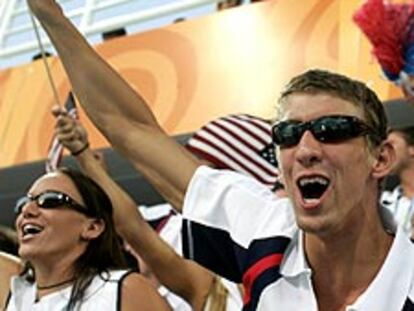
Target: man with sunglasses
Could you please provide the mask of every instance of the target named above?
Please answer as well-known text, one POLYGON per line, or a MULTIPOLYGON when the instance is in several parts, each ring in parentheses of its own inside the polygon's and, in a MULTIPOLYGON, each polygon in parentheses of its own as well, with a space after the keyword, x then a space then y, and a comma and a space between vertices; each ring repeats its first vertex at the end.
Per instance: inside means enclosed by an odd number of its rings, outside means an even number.
POLYGON ((184 250, 187 256, 219 274, 236 282, 243 282, 245 291, 244 310, 323 311, 341 310, 388 311, 413 310, 414 249, 408 238, 389 225, 378 202, 381 181, 390 172, 395 155, 392 145, 385 140, 387 125, 383 106, 375 94, 363 84, 340 75, 320 70, 311 70, 293 78, 282 93, 279 102, 279 119, 274 128, 274 140, 277 144, 280 168, 289 199, 276 199, 272 192, 252 179, 242 175, 226 171, 219 171, 200 165, 192 156, 164 133, 145 101, 96 54, 64 15, 55 0, 28 0, 30 6, 50 36, 60 56, 81 104, 91 119, 116 149, 120 151, 151 181, 158 187, 168 189, 174 206, 183 206, 184 218, 184 250))

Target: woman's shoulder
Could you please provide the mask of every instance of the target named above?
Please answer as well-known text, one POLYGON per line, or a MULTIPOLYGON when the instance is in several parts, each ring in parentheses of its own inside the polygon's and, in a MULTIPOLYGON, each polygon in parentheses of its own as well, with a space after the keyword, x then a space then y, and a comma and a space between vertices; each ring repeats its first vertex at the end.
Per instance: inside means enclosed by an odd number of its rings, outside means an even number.
MULTIPOLYGON (((155 289, 154 286, 149 283, 142 275, 135 271, 128 271, 123 274, 121 279, 123 291, 130 292, 133 294, 138 290, 142 292, 146 291, 151 292, 155 289)), ((117 274, 122 272, 117 271, 117 274)))
POLYGON ((158 310, 162 311, 167 310, 171 310, 164 299, 160 295, 156 289, 141 275, 135 272, 130 272, 123 278, 121 294, 121 299, 122 311, 136 310, 138 305, 140 310, 158 310))

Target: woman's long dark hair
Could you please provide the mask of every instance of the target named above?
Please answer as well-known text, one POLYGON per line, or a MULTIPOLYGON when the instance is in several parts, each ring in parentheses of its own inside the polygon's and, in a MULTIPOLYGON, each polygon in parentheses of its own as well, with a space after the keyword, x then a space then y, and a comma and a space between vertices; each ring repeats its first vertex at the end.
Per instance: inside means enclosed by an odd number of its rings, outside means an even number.
MULTIPOLYGON (((127 267, 124 259, 121 244, 115 230, 115 226, 113 220, 113 209, 111 201, 108 196, 98 184, 91 179, 80 172, 69 168, 61 168, 57 171, 67 176, 72 180, 80 194, 84 202, 84 206, 94 215, 105 223, 105 228, 100 236, 90 241, 85 251, 74 263, 74 282, 69 301, 67 306, 67 310, 73 310, 77 303, 82 301, 86 290, 96 275, 100 275, 104 278, 107 271, 111 269, 121 269, 127 267)), ((26 268, 23 274, 33 281, 33 276, 30 278, 31 273, 26 268)))

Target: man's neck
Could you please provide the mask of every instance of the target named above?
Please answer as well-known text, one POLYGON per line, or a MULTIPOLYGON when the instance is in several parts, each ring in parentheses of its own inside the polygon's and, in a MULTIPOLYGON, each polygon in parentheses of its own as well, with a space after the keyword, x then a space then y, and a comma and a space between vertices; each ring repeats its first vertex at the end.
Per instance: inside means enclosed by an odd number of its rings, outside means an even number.
POLYGON ((368 224, 358 230, 348 228, 345 232, 337 234, 329 238, 321 238, 315 235, 305 234, 305 247, 308 261, 313 271, 313 275, 312 280, 319 307, 319 311, 328 310, 345 310, 346 305, 351 305, 367 288, 376 276, 385 260, 392 243, 393 238, 385 232, 379 219, 378 221, 368 224))

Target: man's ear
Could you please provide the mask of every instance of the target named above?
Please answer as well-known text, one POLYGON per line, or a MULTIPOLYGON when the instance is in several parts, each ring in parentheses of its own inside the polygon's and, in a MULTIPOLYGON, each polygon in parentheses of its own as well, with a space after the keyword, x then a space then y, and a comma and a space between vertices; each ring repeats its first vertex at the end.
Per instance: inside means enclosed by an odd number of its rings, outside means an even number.
POLYGON ((95 239, 100 236, 103 231, 105 230, 105 224, 103 220, 101 219, 88 219, 83 231, 81 234, 81 238, 88 241, 91 240, 95 239))
POLYGON ((408 154, 409 152, 410 157, 414 158, 414 145, 409 145, 407 149, 408 149, 408 154))
POLYGON ((393 145, 386 139, 378 148, 375 154, 372 166, 373 170, 372 171, 374 177, 380 179, 390 174, 395 163, 396 159, 396 151, 393 145))

